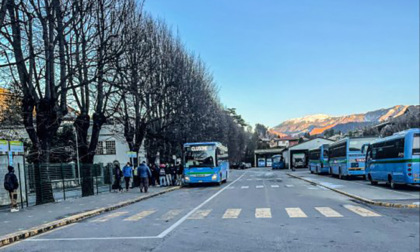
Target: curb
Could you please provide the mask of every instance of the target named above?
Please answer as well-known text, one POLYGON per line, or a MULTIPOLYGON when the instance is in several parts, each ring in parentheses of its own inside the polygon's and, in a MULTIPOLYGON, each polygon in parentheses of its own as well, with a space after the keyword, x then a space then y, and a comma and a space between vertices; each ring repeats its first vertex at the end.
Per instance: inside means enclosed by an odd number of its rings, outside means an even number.
POLYGON ((61 227, 101 214, 107 212, 127 206, 147 199, 155 197, 162 194, 176 190, 180 188, 180 186, 177 186, 158 192, 139 197, 132 200, 123 201, 110 206, 96 209, 88 211, 48 223, 25 230, 13 233, 0 237, 0 248, 7 245, 38 235, 52 230, 61 227))
POLYGON ((288 176, 299 179, 305 181, 314 185, 320 186, 330 190, 344 195, 362 202, 373 205, 386 207, 405 208, 420 208, 420 205, 412 204, 407 204, 393 203, 387 202, 375 201, 368 199, 352 194, 333 188, 326 186, 308 179, 287 173, 288 176))

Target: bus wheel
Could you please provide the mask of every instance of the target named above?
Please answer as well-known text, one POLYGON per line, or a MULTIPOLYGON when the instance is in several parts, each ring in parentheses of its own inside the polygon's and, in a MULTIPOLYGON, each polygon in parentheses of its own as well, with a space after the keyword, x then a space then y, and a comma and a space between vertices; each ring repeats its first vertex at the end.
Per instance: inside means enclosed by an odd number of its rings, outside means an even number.
POLYGON ((396 185, 395 182, 393 180, 391 175, 389 175, 388 178, 388 182, 391 188, 393 189, 397 189, 398 187, 397 183, 396 185))
POLYGON ((376 185, 379 183, 377 181, 373 181, 371 176, 369 173, 368 178, 369 182, 370 180, 371 185, 376 185))
POLYGON ((342 176, 341 167, 339 170, 338 178, 340 179, 344 179, 343 174, 342 176))

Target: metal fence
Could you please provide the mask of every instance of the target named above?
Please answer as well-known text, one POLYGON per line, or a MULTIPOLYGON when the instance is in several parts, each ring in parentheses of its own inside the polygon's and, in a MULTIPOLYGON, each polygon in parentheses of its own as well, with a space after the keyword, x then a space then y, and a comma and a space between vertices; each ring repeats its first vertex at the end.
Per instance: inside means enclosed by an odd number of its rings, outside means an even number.
POLYGON ((111 191, 113 180, 113 164, 80 164, 80 168, 75 164, 72 163, 68 164, 32 164, 26 165, 22 170, 20 166, 18 169, 24 173, 25 180, 21 182, 26 184, 20 187, 20 195, 20 204, 28 206, 38 204, 61 201, 70 198, 74 198, 93 195, 105 192, 111 191))

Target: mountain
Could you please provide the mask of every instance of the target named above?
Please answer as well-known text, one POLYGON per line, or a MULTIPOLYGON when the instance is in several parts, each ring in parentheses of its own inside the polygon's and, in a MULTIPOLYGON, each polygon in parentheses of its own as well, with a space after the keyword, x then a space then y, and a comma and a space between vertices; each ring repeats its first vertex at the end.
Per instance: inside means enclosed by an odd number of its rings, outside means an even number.
POLYGON ((344 133, 353 130, 355 130, 387 121, 405 114, 410 106, 402 105, 398 105, 390 108, 372 111, 365 113, 342 116, 331 116, 323 114, 310 115, 300 118, 296 118, 288 120, 271 129, 270 132, 280 136, 289 135, 300 135, 306 133, 313 135, 322 134, 325 130, 333 128, 336 131, 340 131, 344 133))

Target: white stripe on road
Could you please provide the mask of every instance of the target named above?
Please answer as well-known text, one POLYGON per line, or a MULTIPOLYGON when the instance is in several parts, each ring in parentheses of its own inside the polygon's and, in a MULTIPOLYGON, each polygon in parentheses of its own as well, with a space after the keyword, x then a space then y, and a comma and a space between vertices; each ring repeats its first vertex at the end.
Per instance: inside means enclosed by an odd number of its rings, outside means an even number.
POLYGON ((248 186, 241 186, 241 189, 248 189, 250 187, 248 186))
MULTIPOLYGON (((190 216, 196 211, 202 207, 225 190, 228 187, 224 187, 224 188, 214 194, 210 197, 188 213, 180 219, 167 229, 165 230, 156 237, 161 238, 163 238, 173 230, 180 225, 186 220, 187 220, 189 216, 190 216)), ((246 172, 240 176, 240 177, 233 181, 230 185, 232 185, 242 178, 247 172, 246 172)))
POLYGON ((323 215, 327 217, 343 217, 342 215, 331 208, 329 207, 315 207, 315 209, 321 213, 323 215))
POLYGON ((172 219, 178 215, 183 211, 179 209, 173 209, 175 210, 171 210, 166 213, 159 218, 159 220, 168 221, 172 219))
POLYGON ((291 188, 289 187, 294 187, 294 185, 286 185, 286 187, 291 188))
POLYGON ((236 187, 230 186, 228 187, 226 188, 228 189, 234 189, 236 187))
POLYGON ((196 220, 199 219, 203 219, 209 215, 212 210, 210 209, 206 209, 208 210, 198 210, 191 215, 188 219, 192 219, 196 220))
POLYGON ((256 208, 255 215, 256 218, 270 218, 272 217, 271 213, 271 209, 269 208, 256 208))
POLYGON ((105 222, 113 218, 118 217, 122 215, 129 213, 127 212, 117 212, 110 214, 93 220, 89 222, 105 222))
POLYGON ((262 185, 257 185, 256 187, 257 189, 264 188, 264 186, 262 185))
POLYGON ((290 218, 305 218, 308 216, 299 208, 285 208, 286 211, 290 218))
POLYGON ((225 219, 238 218, 239 214, 241 213, 241 209, 227 209, 222 218, 225 219))
POLYGON ((155 210, 146 210, 125 219, 123 220, 126 221, 138 221, 154 213, 155 212, 157 211, 155 210))
POLYGON ((279 185, 271 185, 272 188, 279 188, 279 185))
POLYGON ((344 205, 344 207, 353 212, 363 217, 377 217, 382 216, 374 212, 358 206, 350 205, 344 205))

